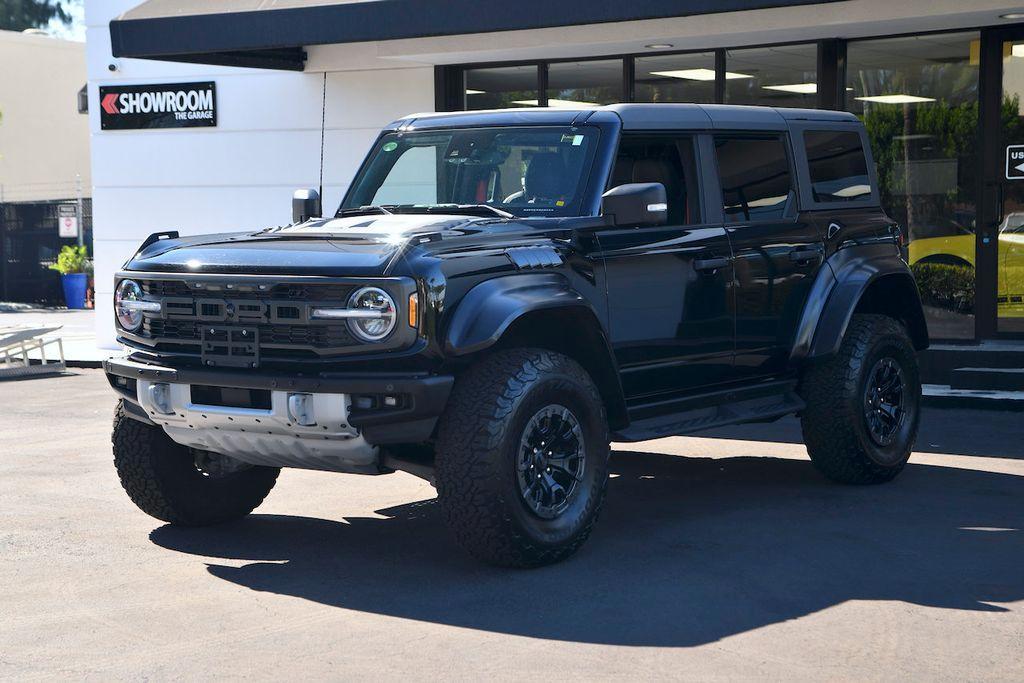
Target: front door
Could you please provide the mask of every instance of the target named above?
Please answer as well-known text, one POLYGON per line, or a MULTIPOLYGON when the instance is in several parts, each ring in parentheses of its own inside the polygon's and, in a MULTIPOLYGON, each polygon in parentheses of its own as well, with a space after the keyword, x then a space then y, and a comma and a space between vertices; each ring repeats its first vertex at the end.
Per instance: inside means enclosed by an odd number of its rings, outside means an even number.
POLYGON ((1024 337, 1024 31, 1018 28, 987 35, 989 72, 1002 76, 984 94, 983 110, 987 120, 982 127, 982 135, 990 136, 986 146, 985 181, 978 245, 978 276, 977 280, 979 308, 994 314, 995 324, 984 325, 998 337, 1024 337))
POLYGON ((734 289, 736 337, 735 378, 741 380, 782 374, 786 369, 795 331, 815 275, 824 260, 822 239, 815 224, 799 218, 787 137, 779 133, 752 134, 724 133, 714 137, 725 225, 734 255, 734 289))
POLYGON ((610 186, 644 182, 660 182, 667 188, 669 224, 655 227, 619 227, 600 231, 597 236, 606 265, 611 341, 621 372, 626 399, 633 405, 669 399, 729 380, 731 374, 733 350, 733 320, 727 296, 731 273, 731 251, 722 225, 708 222, 696 169, 703 167, 694 138, 686 135, 623 135, 610 186))

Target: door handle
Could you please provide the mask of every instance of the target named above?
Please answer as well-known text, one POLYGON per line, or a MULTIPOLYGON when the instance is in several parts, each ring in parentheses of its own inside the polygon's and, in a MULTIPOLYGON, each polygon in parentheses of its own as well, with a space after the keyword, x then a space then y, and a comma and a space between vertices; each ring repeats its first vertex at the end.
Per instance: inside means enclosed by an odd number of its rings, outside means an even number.
POLYGON ((821 251, 818 249, 794 249, 789 254, 790 260, 801 264, 805 264, 821 259, 821 251))
POLYGON ((730 263, 731 259, 724 257, 715 257, 717 258, 699 259, 693 260, 693 265, 696 270, 703 273, 713 274, 720 269, 728 267, 730 263))

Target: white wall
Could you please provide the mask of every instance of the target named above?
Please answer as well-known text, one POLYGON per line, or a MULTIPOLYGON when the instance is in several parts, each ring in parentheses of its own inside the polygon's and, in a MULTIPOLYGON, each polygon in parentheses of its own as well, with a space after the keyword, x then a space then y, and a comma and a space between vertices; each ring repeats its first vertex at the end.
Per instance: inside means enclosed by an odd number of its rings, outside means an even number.
POLYGON ((39 35, 0 30, 0 187, 0 202, 36 201, 74 198, 76 194, 76 175, 80 177, 88 197, 90 158, 88 120, 77 111, 77 94, 86 81, 85 44, 39 35))
POLYGON ((94 244, 96 258, 97 336, 101 347, 114 346, 112 299, 113 275, 147 235, 159 230, 175 230, 188 234, 249 229, 289 223, 291 191, 320 183, 321 123, 324 117, 324 206, 328 210, 336 205, 381 126, 407 113, 434 109, 433 71, 431 66, 374 59, 375 50, 360 45, 334 54, 330 60, 312 58, 303 73, 178 64, 145 60, 114 60, 111 55, 108 22, 139 0, 87 0, 86 9, 92 157, 94 244), (99 85, 169 82, 186 82, 192 80, 216 81, 217 127, 127 131, 100 131, 98 93, 99 85), (326 72, 326 117, 322 109, 326 72), (114 73, 107 69, 112 62, 118 67, 114 73))

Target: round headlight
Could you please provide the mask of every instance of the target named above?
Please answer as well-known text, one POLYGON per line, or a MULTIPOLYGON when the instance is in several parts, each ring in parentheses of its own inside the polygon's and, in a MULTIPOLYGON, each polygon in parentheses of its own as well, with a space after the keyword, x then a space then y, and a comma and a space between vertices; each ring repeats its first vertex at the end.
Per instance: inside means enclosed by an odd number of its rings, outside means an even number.
POLYGON ((136 331, 141 327, 143 320, 143 312, 136 308, 125 306, 126 302, 137 301, 143 299, 143 291, 137 282, 130 280, 124 280, 118 285, 115 295, 115 313, 119 324, 127 331, 136 331))
POLYGON ((374 287, 364 287, 354 292, 350 298, 348 304, 349 309, 365 310, 367 314, 348 319, 349 329, 361 340, 371 342, 380 341, 389 335, 394 328, 397 320, 397 310, 393 298, 384 290, 374 287))

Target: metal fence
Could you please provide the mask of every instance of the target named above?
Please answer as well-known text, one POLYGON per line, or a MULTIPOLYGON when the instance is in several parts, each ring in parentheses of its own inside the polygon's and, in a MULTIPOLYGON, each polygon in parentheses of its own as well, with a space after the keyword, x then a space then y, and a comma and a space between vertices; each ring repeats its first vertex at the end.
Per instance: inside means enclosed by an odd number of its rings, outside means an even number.
MULTIPOLYGON (((0 203, 0 301, 32 303, 47 305, 62 305, 63 299, 59 274, 48 267, 54 263, 62 246, 77 244, 77 237, 62 238, 59 234, 60 205, 74 205, 77 199, 71 198, 64 200, 0 203)), ((85 245, 92 256, 92 201, 87 198, 82 201, 82 225, 85 245)))

